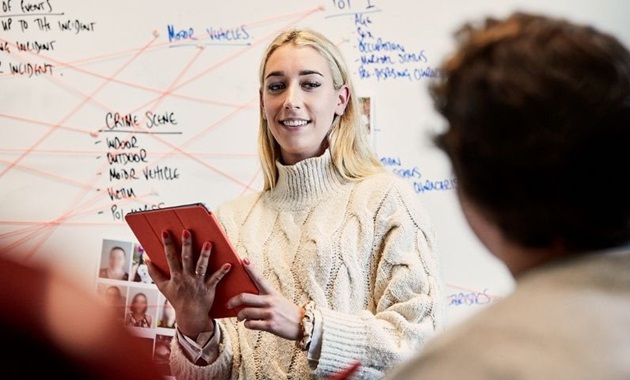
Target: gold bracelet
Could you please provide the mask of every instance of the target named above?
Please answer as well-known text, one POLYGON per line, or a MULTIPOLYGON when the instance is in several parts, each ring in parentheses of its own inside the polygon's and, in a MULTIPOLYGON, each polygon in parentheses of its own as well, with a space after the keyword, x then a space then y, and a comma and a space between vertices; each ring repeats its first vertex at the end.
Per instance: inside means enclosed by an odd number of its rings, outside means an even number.
POLYGON ((304 310, 304 315, 301 322, 302 332, 302 339, 298 343, 301 350, 306 351, 308 350, 311 342, 314 325, 314 309, 315 305, 314 301, 309 301, 303 306, 304 310))

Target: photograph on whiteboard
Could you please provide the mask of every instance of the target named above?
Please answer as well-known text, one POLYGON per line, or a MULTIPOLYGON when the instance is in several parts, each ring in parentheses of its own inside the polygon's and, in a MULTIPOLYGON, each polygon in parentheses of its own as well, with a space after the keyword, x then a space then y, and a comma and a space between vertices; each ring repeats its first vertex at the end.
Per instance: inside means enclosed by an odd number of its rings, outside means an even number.
POLYGON ((98 277, 108 279, 123 281, 128 281, 131 262, 131 256, 135 245, 131 242, 107 239, 103 239, 102 246, 100 268, 98 273, 98 277))
POLYGON ((160 301, 158 313, 159 316, 157 322, 157 327, 162 328, 167 328, 171 329, 175 328, 176 317, 175 314, 175 310, 169 301, 162 296, 159 298, 163 301, 160 301))
POLYGON ((148 272, 146 261, 149 259, 147 254, 144 250, 141 245, 135 244, 134 246, 132 264, 130 275, 130 279, 135 282, 139 282, 143 283, 150 284, 154 283, 148 272))
POLYGON ((157 289, 135 288, 130 288, 128 301, 127 311, 125 317, 125 326, 143 328, 150 328, 154 327, 154 322, 156 318, 156 314, 158 295, 159 291, 157 289))
POLYGON ((364 96, 358 98, 360 110, 361 120, 362 125, 368 130, 368 134, 372 135, 373 122, 372 117, 373 113, 372 112, 372 97, 364 96))
POLYGON ((108 283, 99 283, 97 287, 97 292, 112 309, 116 319, 123 325, 126 311, 126 300, 128 288, 129 287, 116 285, 108 283))
POLYGON ((155 338, 155 344, 153 354, 153 359, 156 364, 158 368, 163 374, 167 376, 171 375, 170 370, 169 363, 169 359, 171 351, 170 345, 173 338, 173 335, 164 335, 158 334, 155 338))
POLYGON ((375 134, 376 130, 374 120, 374 96, 358 96, 359 109, 360 117, 362 126, 367 129, 369 141, 376 152, 376 143, 375 134))

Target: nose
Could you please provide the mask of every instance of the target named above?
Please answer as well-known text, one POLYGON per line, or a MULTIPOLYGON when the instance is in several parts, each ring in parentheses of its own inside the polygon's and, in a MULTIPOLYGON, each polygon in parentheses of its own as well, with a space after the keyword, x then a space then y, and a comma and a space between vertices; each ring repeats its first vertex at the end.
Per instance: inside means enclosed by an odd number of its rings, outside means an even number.
POLYGON ((284 107, 286 109, 301 109, 303 99, 302 98, 301 87, 300 89, 299 83, 291 83, 288 87, 285 92, 284 107))

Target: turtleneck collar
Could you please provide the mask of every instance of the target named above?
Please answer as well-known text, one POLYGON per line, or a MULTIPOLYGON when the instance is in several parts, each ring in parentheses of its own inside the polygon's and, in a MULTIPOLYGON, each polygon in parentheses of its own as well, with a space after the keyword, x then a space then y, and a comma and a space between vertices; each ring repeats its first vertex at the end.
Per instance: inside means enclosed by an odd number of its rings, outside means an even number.
POLYGON ((332 162, 331 152, 328 148, 321 156, 305 159, 293 165, 284 165, 278 162, 276 164, 278 171, 278 180, 275 187, 270 191, 269 196, 270 201, 280 208, 299 209, 313 206, 332 192, 338 189, 344 182, 337 174, 332 162))

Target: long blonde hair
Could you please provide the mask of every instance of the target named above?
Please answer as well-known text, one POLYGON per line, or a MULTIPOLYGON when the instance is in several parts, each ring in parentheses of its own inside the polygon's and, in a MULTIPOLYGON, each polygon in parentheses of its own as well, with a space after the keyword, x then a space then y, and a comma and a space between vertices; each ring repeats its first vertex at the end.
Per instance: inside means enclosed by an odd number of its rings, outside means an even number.
MULTIPOLYGON (((264 83, 264 73, 267 61, 271 55, 277 48, 290 43, 298 47, 309 46, 316 49, 328 62, 332 73, 333 85, 336 91, 345 84, 348 86, 350 95, 345 111, 341 116, 335 116, 328 136, 329 148, 331 153, 333 166, 340 177, 347 180, 358 180, 382 170, 382 166, 372 150, 369 142, 366 128, 360 122, 359 105, 349 73, 340 51, 331 41, 321 34, 311 29, 290 29, 277 36, 266 49, 260 67, 259 75, 261 90, 264 83)), ((259 142, 259 153, 264 176, 264 190, 273 189, 278 179, 278 174, 276 163, 280 156, 280 148, 272 134, 263 115, 264 111, 261 101, 259 107, 260 111, 259 142)))

